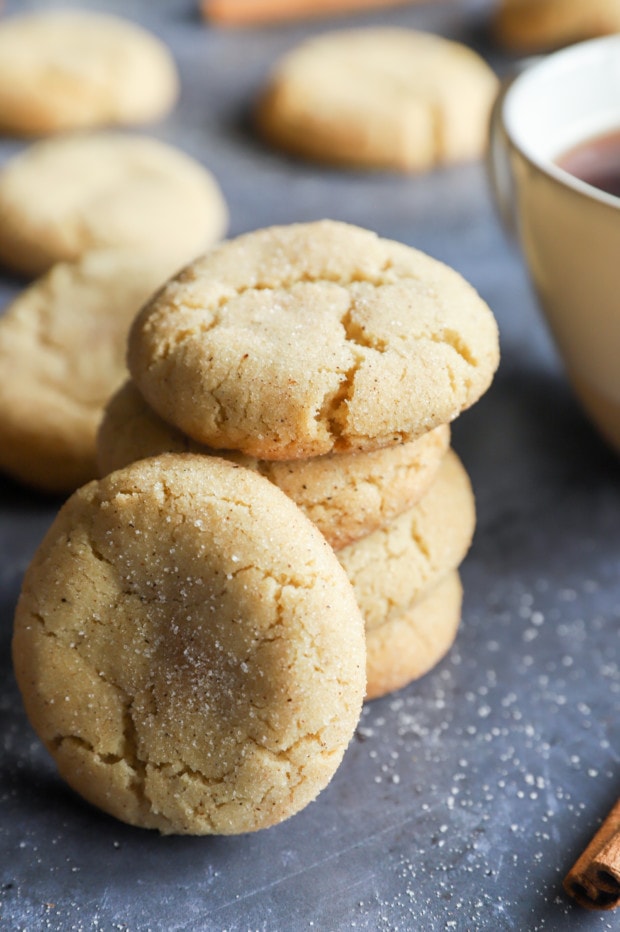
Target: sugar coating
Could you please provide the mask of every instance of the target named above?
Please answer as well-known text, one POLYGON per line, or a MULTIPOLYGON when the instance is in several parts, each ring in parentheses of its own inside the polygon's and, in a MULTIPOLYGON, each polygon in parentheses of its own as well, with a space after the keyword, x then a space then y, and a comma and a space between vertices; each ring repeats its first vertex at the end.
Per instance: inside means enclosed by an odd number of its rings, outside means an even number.
MULTIPOLYGON (((260 473, 290 496, 321 531, 334 549, 338 549, 387 524, 397 515, 409 508, 426 492, 434 478, 449 444, 450 430, 448 425, 441 425, 416 440, 369 453, 347 454, 330 454, 305 460, 277 461, 259 460, 234 451, 219 451, 223 457, 260 473)), ((136 460, 166 452, 198 452, 204 455, 215 455, 215 451, 198 443, 161 419, 144 400, 131 381, 127 381, 111 399, 107 406, 98 432, 97 449, 100 474, 104 475, 136 460)))
POLYGON ((458 567, 468 551, 475 528, 475 502, 469 478, 456 453, 450 449, 444 458, 434 481, 424 497, 412 508, 398 516, 387 526, 338 551, 337 555, 353 586, 365 623, 367 633, 398 616, 448 573, 458 567))
POLYGON ((415 439, 438 425, 449 422, 487 390, 499 359, 497 327, 489 308, 456 272, 418 251, 345 223, 323 221, 264 229, 229 241, 187 267, 136 318, 129 337, 128 364, 133 379, 146 400, 163 418, 197 441, 218 449, 234 449, 264 459, 295 459, 333 452, 359 452, 415 439))
POLYGON ((117 17, 76 10, 48 10, 7 19, 0 23, 0 131, 22 135, 36 135, 113 123, 140 123, 158 119, 170 110, 177 98, 179 82, 175 64, 166 46, 148 31, 127 20, 117 17))
POLYGON ((69 492, 96 477, 95 448, 96 431, 107 399, 126 377, 125 350, 128 328, 140 307, 175 269, 167 257, 108 250, 91 252, 75 263, 57 263, 52 270, 20 293, 0 319, 0 468, 20 481, 50 492, 69 492))
POLYGON ((498 89, 498 80, 486 62, 469 47, 436 35, 405 29, 371 28, 329 32, 306 40, 277 63, 257 105, 257 126, 270 142, 295 154, 321 161, 367 168, 407 171, 426 171, 438 165, 479 157, 486 149, 490 109, 498 89))
POLYGON ((60 136, 35 143, 5 164, 0 172, 0 260, 18 272, 33 276, 44 272, 56 261, 77 259, 86 252, 100 247, 146 250, 167 254, 178 268, 212 245, 223 235, 228 221, 226 205, 216 180, 207 169, 181 151, 153 138, 112 132, 97 132, 60 136))
POLYGON ((365 687, 365 650, 363 624, 350 585, 327 542, 288 497, 257 474, 216 458, 172 454, 132 465, 78 490, 61 510, 28 569, 16 611, 13 652, 16 675, 30 719, 69 784, 91 802, 124 821, 168 833, 227 834, 257 830, 283 820, 311 801, 331 778, 356 727, 365 687))
POLYGON ((367 633, 367 699, 377 698, 399 689, 422 676, 434 667, 452 646, 457 633, 461 615, 462 587, 458 571, 453 570, 440 580, 420 598, 398 615, 367 633))

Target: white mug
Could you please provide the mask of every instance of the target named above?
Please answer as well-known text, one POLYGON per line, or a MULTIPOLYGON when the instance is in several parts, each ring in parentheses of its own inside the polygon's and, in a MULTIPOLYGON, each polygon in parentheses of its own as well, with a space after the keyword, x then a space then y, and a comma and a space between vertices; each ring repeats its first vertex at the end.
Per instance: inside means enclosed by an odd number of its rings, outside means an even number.
POLYGON ((620 132, 620 34, 575 45, 528 64, 498 99, 492 119, 490 161, 493 189, 503 220, 517 232, 535 289, 575 391, 589 415, 609 442, 620 451, 620 199, 574 177, 556 165, 557 159, 578 144, 613 131, 620 132))

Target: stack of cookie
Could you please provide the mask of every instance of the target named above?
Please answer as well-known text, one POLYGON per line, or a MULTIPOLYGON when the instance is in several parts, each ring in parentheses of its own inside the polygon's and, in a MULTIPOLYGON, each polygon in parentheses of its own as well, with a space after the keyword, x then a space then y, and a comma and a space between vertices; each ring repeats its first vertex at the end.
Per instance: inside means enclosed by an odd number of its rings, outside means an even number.
POLYGON ((460 619, 461 591, 458 569, 471 541, 475 522, 473 497, 466 471, 449 445, 449 423, 488 388, 498 361, 497 327, 489 308, 457 273, 415 250, 346 224, 325 221, 257 231, 227 242, 188 267, 149 302, 135 320, 130 334, 128 360, 132 379, 109 403, 98 437, 99 464, 103 474, 139 459, 176 451, 222 456, 263 475, 293 499, 329 540, 351 583, 365 621, 367 649, 367 699, 383 695, 430 670, 452 643, 460 619))
POLYGON ((461 592, 458 570, 474 529, 473 499, 465 470, 449 447, 449 422, 478 398, 491 381, 498 359, 497 328, 488 307, 456 273, 418 252, 343 223, 324 222, 258 231, 221 245, 174 277, 147 303, 131 325, 128 358, 132 379, 111 401, 98 437, 103 470, 137 459, 76 491, 60 510, 25 574, 15 618, 12 659, 28 715, 68 783, 88 800, 124 821, 168 833, 229 834, 263 829, 292 815, 313 799, 334 775, 358 722, 363 699, 384 694, 426 671, 450 645, 459 620, 461 592))

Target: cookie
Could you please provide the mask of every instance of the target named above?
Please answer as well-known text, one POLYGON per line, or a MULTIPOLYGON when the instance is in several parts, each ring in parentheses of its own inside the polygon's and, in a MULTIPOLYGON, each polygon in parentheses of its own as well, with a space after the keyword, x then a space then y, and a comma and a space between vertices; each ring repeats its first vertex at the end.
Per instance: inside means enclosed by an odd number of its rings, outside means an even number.
POLYGON ((258 474, 213 457, 172 454, 137 463, 77 490, 61 510, 27 570, 16 611, 13 650, 15 670, 29 718, 69 784, 92 803, 124 821, 166 833, 225 834, 254 831, 286 819, 311 801, 331 779, 357 726, 365 685, 365 650, 363 624, 349 583, 326 540, 286 495, 258 474))
POLYGON ((461 616, 462 588, 459 573, 455 570, 450 573, 410 607, 394 618, 367 633, 367 686, 366 699, 378 698, 402 688, 431 670, 446 654, 455 640, 461 616))
POLYGON ((126 379, 125 354, 127 331, 141 305, 175 269, 164 260, 153 256, 113 251, 91 252, 78 262, 57 264, 47 275, 30 285, 14 300, 0 320, 0 468, 23 482, 49 492, 68 492, 96 476, 96 433, 107 398, 126 379))
POLYGON ((295 459, 337 453, 366 451, 416 439, 439 424, 448 423, 486 391, 499 360, 497 326, 488 306, 456 272, 414 249, 343 222, 324 221, 259 230, 226 242, 189 266, 143 309, 131 328, 127 363, 138 389, 155 411, 190 437, 216 449, 235 449, 261 459, 295 459))
POLYGON ((48 139, 34 144, 8 162, 0 172, 0 261, 15 271, 28 275, 39 275, 57 261, 71 261, 96 248, 117 248, 149 250, 173 257, 178 267, 196 257, 222 236, 227 224, 227 209, 218 185, 210 173, 186 154, 155 139, 116 133, 94 133, 48 139))
POLYGON ((453 451, 449 451, 443 461, 436 478, 428 492, 413 508, 397 517, 387 526, 338 551, 337 556, 353 586, 368 632, 398 616, 450 571, 458 567, 468 551, 475 527, 475 505, 470 482, 462 463, 453 451))
POLYGON ((370 28, 326 33, 312 38, 288 53, 276 66, 257 105, 256 120, 259 132, 271 143, 297 156, 343 166, 416 172, 481 156, 487 147, 489 113, 498 88, 497 77, 481 57, 470 48, 436 35, 398 28, 370 28))
POLYGON ((0 22, 0 132, 22 136, 40 135, 108 124, 146 123, 161 118, 172 108, 178 96, 179 82, 176 67, 169 51, 161 41, 141 27, 119 17, 76 10, 49 10, 10 18, 0 22))
POLYGON ((614 33, 620 31, 620 3, 616 0, 532 0, 501 0, 492 17, 491 30, 494 37, 503 46, 520 52, 539 51, 560 47, 578 41, 614 33))
MULTIPOLYGON (((413 505, 427 490, 435 476, 449 443, 450 431, 448 425, 441 425, 417 440, 370 453, 348 454, 331 454, 306 460, 278 461, 259 460, 234 451, 219 451, 225 458, 258 472, 283 490, 319 528, 334 549, 338 549, 390 522, 395 516, 413 505)), ((136 460, 166 452, 194 452, 215 456, 214 451, 193 441, 160 418, 146 403, 132 382, 128 380, 111 399, 106 408, 98 433, 97 445, 99 473, 104 475, 136 460)))

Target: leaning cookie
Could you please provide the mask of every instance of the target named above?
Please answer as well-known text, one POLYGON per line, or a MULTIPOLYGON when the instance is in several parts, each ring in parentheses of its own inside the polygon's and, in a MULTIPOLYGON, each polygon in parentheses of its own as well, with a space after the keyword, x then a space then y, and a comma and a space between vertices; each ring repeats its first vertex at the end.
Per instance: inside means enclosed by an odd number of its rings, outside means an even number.
POLYGON ((575 42, 620 31, 620 3, 615 0, 531 0, 501 0, 492 18, 491 31, 494 38, 503 46, 520 52, 539 51, 560 47, 575 42))
POLYGON ((357 167, 421 172, 440 165, 478 157, 486 150, 489 113, 499 85, 493 71, 476 52, 461 44, 436 35, 396 28, 370 28, 327 33, 307 40, 277 64, 257 107, 257 127, 267 140, 291 153, 315 160, 357 167))
POLYGON ((367 633, 367 684, 366 699, 378 698, 402 688, 430 671, 446 654, 455 640, 461 616, 462 588, 458 571, 454 570, 441 580, 421 598, 397 616, 367 633))
POLYGON ((325 539, 286 495, 257 474, 214 457, 171 454, 137 463, 80 489, 64 505, 28 568, 16 612, 13 651, 16 675, 29 718, 69 784, 92 803, 130 824, 180 834, 232 834, 266 828, 292 815, 316 797, 334 775, 358 722, 365 685, 364 626, 349 583, 325 539))
POLYGON ((436 478, 426 495, 412 508, 394 519, 391 524, 338 551, 337 556, 352 583, 368 633, 398 616, 449 572, 460 565, 469 548, 475 528, 475 504, 470 482, 462 463, 453 451, 449 451, 443 461, 436 478))
POLYGON ((113 16, 77 10, 47 10, 6 19, 0 23, 0 132, 25 136, 46 134, 107 124, 145 123, 161 118, 170 110, 177 98, 179 83, 176 67, 168 48, 150 32, 127 20, 113 16))
POLYGON ((235 449, 261 459, 296 459, 336 453, 367 451, 415 439, 440 424, 449 423, 489 387, 499 358, 497 325, 488 307, 456 271, 412 248, 348 224, 324 221, 258 230, 225 243, 190 265, 141 311, 129 332, 128 367, 140 392, 159 415, 197 441, 217 449, 235 449))
POLYGON ((76 263, 58 263, 49 273, 26 288, 0 318, 0 468, 20 481, 49 492, 69 492, 98 474, 96 466, 96 432, 106 401, 126 376, 125 351, 128 328, 141 305, 176 269, 167 257, 112 251, 92 252, 76 263))
MULTIPOLYGON (((385 525, 421 498, 432 484, 449 444, 450 432, 448 425, 441 425, 416 440, 369 453, 349 454, 330 454, 305 460, 279 461, 259 460, 234 451, 219 451, 219 455, 262 474, 292 498, 320 530, 334 549, 339 549, 385 525)), ((98 432, 97 445, 99 471, 102 476, 136 460, 166 452, 193 452, 215 456, 215 451, 199 444, 162 420, 146 403, 131 381, 127 381, 108 403, 98 432)))
POLYGON ((155 139, 141 136, 102 132, 80 135, 62 136, 35 143, 5 164, 0 171, 0 261, 15 271, 28 275, 41 274, 57 261, 75 260, 87 252, 99 248, 138 249, 162 253, 174 258, 178 267, 195 258, 224 234, 228 220, 226 204, 216 180, 204 167, 181 151, 155 139))

